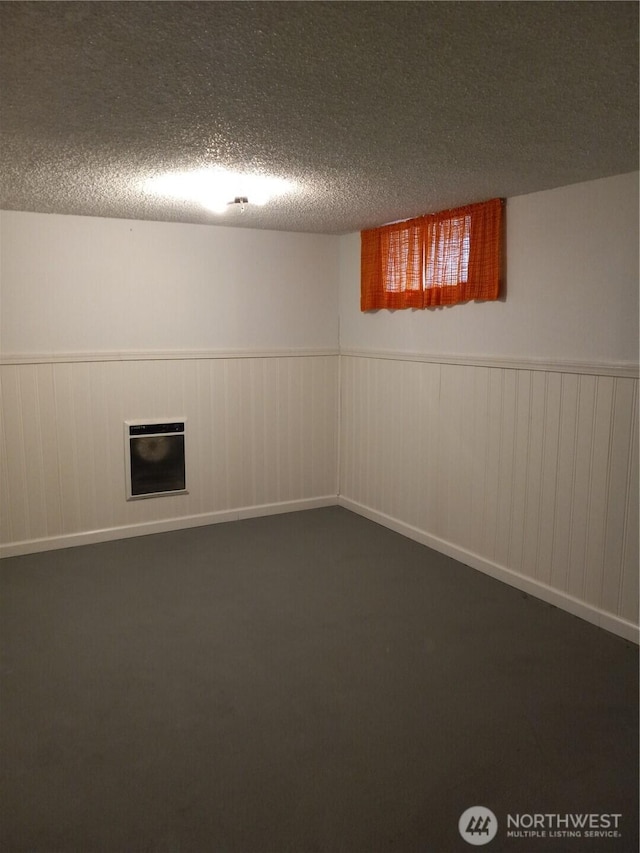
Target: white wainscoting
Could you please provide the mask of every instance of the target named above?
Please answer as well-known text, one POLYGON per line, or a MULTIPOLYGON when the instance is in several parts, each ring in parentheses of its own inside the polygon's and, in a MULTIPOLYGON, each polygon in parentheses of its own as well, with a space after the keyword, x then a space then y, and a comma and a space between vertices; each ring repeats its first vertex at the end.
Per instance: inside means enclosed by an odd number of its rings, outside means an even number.
POLYGON ((338 386, 339 356, 335 354, 248 353, 240 354, 154 353, 73 355, 8 357, 2 367, 0 554, 4 556, 271 513, 337 503, 338 386), (126 502, 123 425, 126 419, 187 417, 187 495, 166 496, 134 502, 126 502))
POLYGON ((638 635, 638 379, 625 364, 617 377, 611 365, 585 367, 574 373, 565 365, 502 366, 465 363, 444 363, 396 354, 366 353, 341 356, 340 503, 352 509, 636 642, 638 635))

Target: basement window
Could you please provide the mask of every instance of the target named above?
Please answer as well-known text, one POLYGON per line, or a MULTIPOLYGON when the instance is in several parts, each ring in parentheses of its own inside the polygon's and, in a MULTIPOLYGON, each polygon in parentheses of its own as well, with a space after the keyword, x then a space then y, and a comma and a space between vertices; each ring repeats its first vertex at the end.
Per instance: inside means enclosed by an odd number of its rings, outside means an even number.
POLYGON ((461 216, 439 222, 432 230, 428 248, 424 253, 423 264, 423 288, 428 288, 446 285, 455 286, 467 283, 470 247, 471 217, 469 213, 461 216))
POLYGON ((419 308, 448 305, 474 300, 498 299, 501 244, 501 218, 503 203, 499 198, 486 202, 437 213, 361 232, 361 310, 419 308))

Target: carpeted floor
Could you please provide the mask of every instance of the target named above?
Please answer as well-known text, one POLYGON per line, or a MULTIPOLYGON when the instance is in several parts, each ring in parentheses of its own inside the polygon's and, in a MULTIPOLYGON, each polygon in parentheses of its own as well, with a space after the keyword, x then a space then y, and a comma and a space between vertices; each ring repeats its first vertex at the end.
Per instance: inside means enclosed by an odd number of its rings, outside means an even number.
POLYGON ((638 647, 342 509, 333 507, 7 559, 0 563, 2 610, 0 850, 4 853, 401 853, 451 853, 473 849, 457 830, 460 816, 469 806, 482 805, 496 813, 499 831, 484 850, 630 853, 638 847, 638 647), (619 814, 616 837, 508 837, 507 817, 538 814, 581 815, 619 814))

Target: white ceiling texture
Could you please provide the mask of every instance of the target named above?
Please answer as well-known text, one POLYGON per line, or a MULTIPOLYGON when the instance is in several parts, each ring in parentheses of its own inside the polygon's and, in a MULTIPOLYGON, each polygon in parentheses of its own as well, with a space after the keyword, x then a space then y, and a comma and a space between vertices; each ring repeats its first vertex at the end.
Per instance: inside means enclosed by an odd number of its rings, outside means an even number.
POLYGON ((507 197, 638 169, 638 4, 634 2, 1 2, 0 7, 0 130, 1 206, 7 209, 340 234, 495 196, 507 197), (296 188, 263 207, 232 205, 223 216, 205 209, 200 202, 150 194, 145 180, 157 174, 219 168, 287 178, 296 188))

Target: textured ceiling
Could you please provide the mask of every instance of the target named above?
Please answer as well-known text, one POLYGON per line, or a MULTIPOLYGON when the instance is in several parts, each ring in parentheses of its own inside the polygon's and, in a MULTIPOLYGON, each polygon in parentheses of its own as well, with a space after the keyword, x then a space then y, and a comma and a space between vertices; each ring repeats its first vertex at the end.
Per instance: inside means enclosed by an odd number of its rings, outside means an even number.
POLYGON ((0 128, 1 206, 8 209, 334 233, 343 233, 494 196, 507 197, 638 169, 638 3, 625 2, 1 2, 0 7, 0 128), (230 209, 222 218, 194 204, 157 199, 142 191, 141 181, 160 172, 208 166, 269 173, 298 182, 298 191, 263 208, 230 209))

